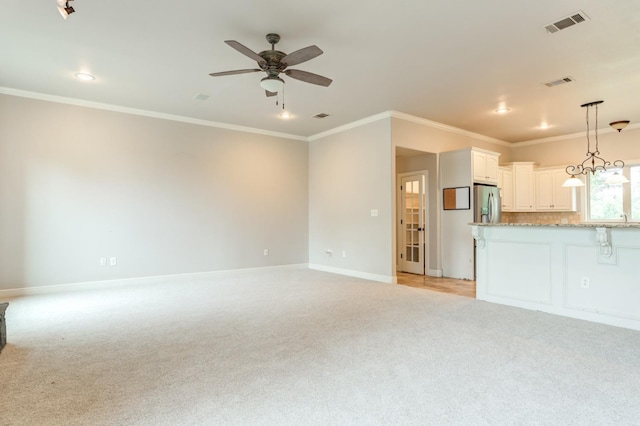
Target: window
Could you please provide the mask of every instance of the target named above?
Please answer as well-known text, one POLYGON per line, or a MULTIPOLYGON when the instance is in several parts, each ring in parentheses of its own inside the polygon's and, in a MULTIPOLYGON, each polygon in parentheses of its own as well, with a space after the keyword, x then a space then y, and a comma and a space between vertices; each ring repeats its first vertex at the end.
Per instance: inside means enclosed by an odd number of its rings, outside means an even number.
POLYGON ((589 175, 588 180, 588 220, 593 221, 629 221, 640 222, 640 164, 636 164, 629 166, 625 166, 622 172, 630 181, 628 184, 619 184, 611 185, 606 183, 607 178, 612 175, 614 171, 599 172, 594 175, 589 175))

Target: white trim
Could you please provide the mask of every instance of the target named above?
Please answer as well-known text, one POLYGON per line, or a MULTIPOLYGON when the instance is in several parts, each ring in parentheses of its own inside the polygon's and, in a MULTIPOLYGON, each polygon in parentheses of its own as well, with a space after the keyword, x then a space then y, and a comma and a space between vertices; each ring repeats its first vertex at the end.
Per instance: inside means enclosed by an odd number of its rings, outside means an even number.
POLYGON ((367 124, 387 118, 395 118, 434 128, 491 143, 511 148, 513 144, 497 139, 448 125, 396 111, 391 110, 381 113, 323 132, 310 136, 307 140, 313 141, 335 134, 340 133, 367 124))
POLYGON ((196 279, 211 279, 222 274, 251 272, 268 270, 287 269, 307 269, 309 264, 290 264, 286 265, 282 265, 263 267, 234 269, 214 271, 153 276, 96 281, 40 286, 0 290, 0 299, 27 296, 61 293, 122 286, 130 286, 159 283, 189 281, 196 279))
MULTIPOLYGON (((564 140, 585 137, 586 133, 584 132, 577 133, 569 134, 555 136, 527 141, 517 142, 510 145, 512 147, 520 147, 540 144, 559 141, 564 140)), ((599 134, 617 132, 617 130, 610 128, 605 128, 601 129, 597 129, 599 134)), ((626 127, 625 130, 640 129, 640 123, 635 123, 626 127)))
POLYGON ((352 122, 345 125, 334 128, 308 137, 308 141, 313 141, 324 138, 331 135, 339 133, 368 124, 374 122, 387 118, 391 118, 391 111, 380 113, 369 117, 352 122))
POLYGON ((408 121, 434 128, 469 137, 483 141, 507 147, 511 147, 514 145, 508 142, 469 131, 459 128, 422 118, 396 111, 390 111, 390 115, 391 117, 408 121))
POLYGON ((98 109, 167 120, 237 131, 296 140, 307 142, 309 138, 302 136, 270 131, 254 128, 199 119, 145 110, 131 108, 108 104, 64 97, 20 90, 3 87, 0 87, 0 93, 8 95, 53 102, 98 109))
POLYGON ((310 264, 307 266, 311 269, 342 275, 365 279, 368 280, 392 284, 397 284, 397 277, 374 274, 358 271, 340 268, 332 267, 324 265, 316 264, 310 264))
POLYGON ((443 273, 441 269, 429 269, 427 270, 427 274, 428 276, 437 277, 442 277, 443 275, 443 273))
MULTIPOLYGON (((307 137, 243 126, 181 116, 102 103, 53 95, 27 91, 0 86, 0 94, 40 100, 110 111, 180 122, 237 131, 309 142, 319 139, 383 119, 391 117, 474 138, 480 140, 508 147, 515 146, 507 142, 458 128, 408 114, 395 111, 388 111, 368 117, 307 137)), ((632 125, 627 128, 634 128, 638 125, 632 125)))
MULTIPOLYGON (((308 137, 219 122, 126 107, 47 94, 27 91, 0 86, 0 94, 40 100, 85 107, 167 120, 256 134, 308 142, 316 140, 386 118, 396 118, 487 142, 511 148, 533 145, 575 138, 585 136, 583 132, 512 143, 423 118, 392 110, 373 115, 308 137)), ((626 126, 626 130, 640 129, 640 123, 636 123, 626 126)), ((617 130, 609 128, 598 129, 600 133, 611 133, 617 130)))

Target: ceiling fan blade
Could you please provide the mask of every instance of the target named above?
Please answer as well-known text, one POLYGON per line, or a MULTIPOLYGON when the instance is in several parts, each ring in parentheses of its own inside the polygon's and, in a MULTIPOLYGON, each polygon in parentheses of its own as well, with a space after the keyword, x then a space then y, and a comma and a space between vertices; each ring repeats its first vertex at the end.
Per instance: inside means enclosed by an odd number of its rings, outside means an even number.
POLYGON ((318 56, 324 52, 321 49, 314 45, 301 49, 293 52, 282 58, 281 63, 291 66, 299 64, 305 62, 318 56))
POLYGON ((284 71, 285 74, 292 78, 300 80, 306 82, 326 87, 332 83, 332 80, 326 77, 305 71, 290 69, 284 71))
POLYGON ((277 96, 277 92, 271 92, 267 90, 265 90, 265 93, 267 97, 277 96))
POLYGON ((222 76, 240 74, 256 72, 258 72, 263 71, 260 69, 245 69, 241 70, 237 70, 221 72, 211 73, 208 75, 213 76, 222 76))
POLYGON ((260 64, 266 61, 256 53, 240 43, 234 40, 227 40, 224 42, 231 47, 235 49, 246 56, 254 60, 260 64))

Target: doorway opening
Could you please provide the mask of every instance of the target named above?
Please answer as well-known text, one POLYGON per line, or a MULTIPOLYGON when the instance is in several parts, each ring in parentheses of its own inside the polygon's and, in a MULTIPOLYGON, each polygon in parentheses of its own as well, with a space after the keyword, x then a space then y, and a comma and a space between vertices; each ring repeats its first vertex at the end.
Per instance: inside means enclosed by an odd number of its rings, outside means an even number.
POLYGON ((424 275, 427 268, 428 250, 427 211, 428 171, 400 173, 397 178, 399 199, 398 208, 398 224, 399 248, 398 271, 420 275, 424 275))

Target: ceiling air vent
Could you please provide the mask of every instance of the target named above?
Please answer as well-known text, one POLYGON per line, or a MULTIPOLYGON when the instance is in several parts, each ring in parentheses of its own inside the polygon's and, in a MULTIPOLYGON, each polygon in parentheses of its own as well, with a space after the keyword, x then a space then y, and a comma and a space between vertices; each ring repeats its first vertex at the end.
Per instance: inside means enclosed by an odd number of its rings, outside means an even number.
POLYGON ((325 118, 329 116, 329 114, 323 113, 319 113, 317 114, 312 116, 312 118, 321 119, 325 118))
POLYGON ((544 83, 544 85, 548 87, 552 87, 563 84, 569 83, 574 81, 575 80, 571 77, 564 77, 564 78, 548 82, 544 83))
POLYGON ((583 11, 577 11, 577 12, 559 20, 558 21, 544 26, 546 31, 551 34, 570 27, 583 22, 590 19, 583 11))

